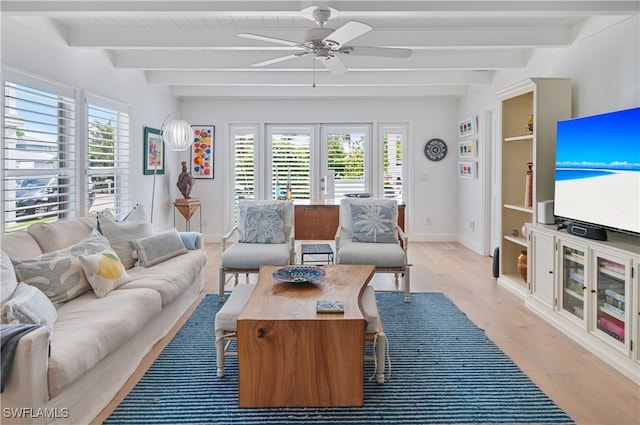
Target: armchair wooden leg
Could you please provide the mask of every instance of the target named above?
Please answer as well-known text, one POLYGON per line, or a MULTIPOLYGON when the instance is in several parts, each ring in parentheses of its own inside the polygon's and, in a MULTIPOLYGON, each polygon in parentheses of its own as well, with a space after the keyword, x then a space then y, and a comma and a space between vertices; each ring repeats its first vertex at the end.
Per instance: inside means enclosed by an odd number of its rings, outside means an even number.
POLYGON ((224 302, 224 296, 225 276, 224 267, 221 266, 219 269, 219 301, 220 303, 224 302))
POLYGON ((378 333, 375 343, 376 369, 375 376, 376 376, 376 380, 379 384, 383 384, 385 381, 385 377, 384 375, 385 371, 386 349, 386 335, 383 333, 378 333))
POLYGON ((408 266, 405 270, 404 277, 405 301, 406 303, 410 302, 411 295, 410 288, 410 269, 408 266))
POLYGON ((225 341, 224 336, 225 332, 223 330, 219 330, 215 332, 216 334, 216 352, 217 374, 218 377, 224 377, 224 362, 225 352, 224 354, 225 346, 225 341))

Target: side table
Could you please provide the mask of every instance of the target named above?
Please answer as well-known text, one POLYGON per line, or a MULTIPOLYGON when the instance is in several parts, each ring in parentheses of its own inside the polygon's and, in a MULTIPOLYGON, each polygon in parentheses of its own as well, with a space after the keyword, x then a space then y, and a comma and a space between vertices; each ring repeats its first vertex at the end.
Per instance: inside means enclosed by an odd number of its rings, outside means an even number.
POLYGON ((175 226, 175 220, 176 216, 175 211, 177 209, 185 219, 186 223, 186 231, 190 231, 191 229, 190 225, 192 216, 194 215, 196 211, 200 210, 199 215, 200 232, 202 232, 202 216, 200 208, 202 202, 198 199, 194 199, 190 198, 188 199, 182 198, 184 199, 176 199, 173 204, 175 208, 174 211, 174 228, 175 226))
MULTIPOLYGON (((334 252, 329 244, 301 244, 301 264, 305 264, 305 255, 326 255, 326 264, 333 264, 334 256, 334 252)), ((314 262, 318 262, 316 259, 314 262)))

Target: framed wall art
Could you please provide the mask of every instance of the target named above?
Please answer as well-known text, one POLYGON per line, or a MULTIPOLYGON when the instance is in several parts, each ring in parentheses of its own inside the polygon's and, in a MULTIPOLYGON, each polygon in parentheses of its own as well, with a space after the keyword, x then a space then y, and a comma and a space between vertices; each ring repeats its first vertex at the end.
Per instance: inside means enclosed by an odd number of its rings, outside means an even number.
POLYGON ((192 125, 194 136, 194 141, 191 147, 191 171, 194 178, 214 179, 214 166, 215 126, 209 125, 192 125))
POLYGON ((164 145, 161 139, 160 130, 148 127, 144 127, 144 139, 143 143, 144 153, 143 175, 164 174, 165 170, 165 158, 164 145))
POLYGON ((459 122, 459 137, 465 137, 476 134, 477 121, 475 117, 471 117, 459 122))
POLYGON ((458 163, 458 174, 459 178, 468 179, 475 179, 477 175, 477 162, 463 161, 458 163))
POLYGON ((473 139, 472 140, 464 141, 459 142, 459 156, 463 158, 475 157, 477 154, 477 140, 473 139))

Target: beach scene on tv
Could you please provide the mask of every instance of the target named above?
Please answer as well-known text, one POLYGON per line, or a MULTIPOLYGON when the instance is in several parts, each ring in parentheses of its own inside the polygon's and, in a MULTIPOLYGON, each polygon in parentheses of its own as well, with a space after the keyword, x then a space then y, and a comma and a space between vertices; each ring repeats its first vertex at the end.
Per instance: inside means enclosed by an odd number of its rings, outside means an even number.
POLYGON ((640 233, 640 108, 558 122, 557 133, 556 160, 555 214, 559 216, 622 230, 640 233))

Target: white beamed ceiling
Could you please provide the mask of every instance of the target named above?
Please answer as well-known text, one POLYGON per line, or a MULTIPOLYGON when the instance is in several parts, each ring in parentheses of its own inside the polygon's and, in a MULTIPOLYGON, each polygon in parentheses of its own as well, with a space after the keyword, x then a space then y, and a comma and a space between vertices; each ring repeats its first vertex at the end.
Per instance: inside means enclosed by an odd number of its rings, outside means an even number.
POLYGON ((533 1, 528 0, 366 1, 229 1, 207 0, 160 1, 156 0, 84 0, 67 1, 47 0, 1 0, 0 5, 3 17, 18 20, 47 36, 61 38, 71 49, 92 49, 106 52, 115 69, 142 71, 150 84, 167 87, 175 97, 313 97, 462 96, 478 88, 490 84, 496 71, 524 68, 533 49, 563 49, 605 28, 639 13, 640 0, 595 0, 533 1), (414 54, 408 59, 395 59, 340 55, 349 73, 333 77, 319 62, 307 56, 276 63, 265 67, 251 67, 252 64, 299 52, 288 46, 237 37, 238 33, 248 32, 300 42, 306 29, 316 27, 315 23, 302 16, 301 11, 310 6, 328 6, 338 11, 326 26, 337 29, 353 19, 368 24, 374 29, 352 41, 347 45, 412 48, 414 54))

